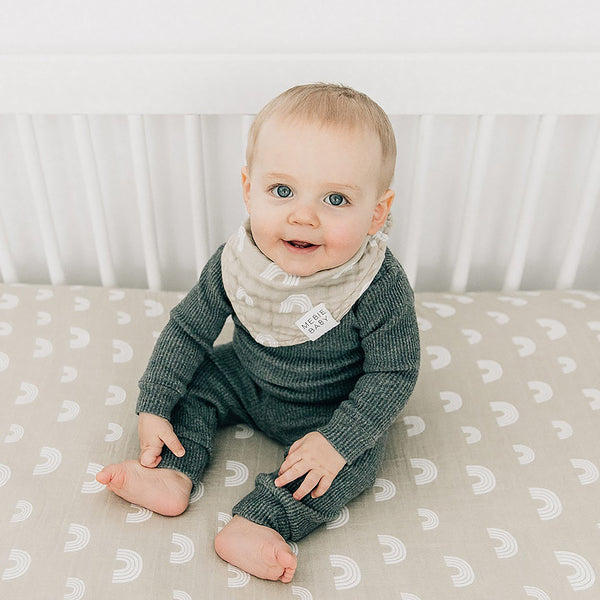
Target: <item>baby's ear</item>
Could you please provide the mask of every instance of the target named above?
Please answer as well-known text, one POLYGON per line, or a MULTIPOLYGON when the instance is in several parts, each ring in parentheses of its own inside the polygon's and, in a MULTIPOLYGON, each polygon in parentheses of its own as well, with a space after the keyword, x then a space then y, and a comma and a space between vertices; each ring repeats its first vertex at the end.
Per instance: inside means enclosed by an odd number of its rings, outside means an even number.
POLYGON ((380 198, 374 210, 371 225, 368 231, 368 235, 373 235, 379 231, 383 226, 386 220, 392 205, 395 196, 395 192, 389 188, 380 198))
POLYGON ((244 166, 241 170, 242 186, 243 197, 248 213, 250 212, 249 204, 250 184, 250 180, 248 167, 244 166))

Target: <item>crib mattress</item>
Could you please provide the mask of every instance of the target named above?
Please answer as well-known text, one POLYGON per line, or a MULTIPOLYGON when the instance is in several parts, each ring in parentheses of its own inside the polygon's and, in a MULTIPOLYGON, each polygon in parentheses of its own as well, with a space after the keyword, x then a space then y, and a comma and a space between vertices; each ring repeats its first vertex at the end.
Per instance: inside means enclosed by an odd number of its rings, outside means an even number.
POLYGON ((214 552, 211 540, 230 518, 231 507, 252 488, 256 474, 276 468, 282 460, 282 447, 244 425, 219 431, 215 456, 187 512, 176 518, 158 516, 116 497, 95 481, 94 475, 105 465, 138 455, 136 404, 137 384, 158 334, 180 294, 90 287, 0 286, 0 291, 0 597, 6 600, 32 598, 110 598, 360 599, 442 600, 467 599, 590 599, 600 597, 600 295, 584 291, 517 293, 417 294, 423 367, 413 396, 390 432, 385 460, 375 487, 350 504, 336 519, 292 547, 300 561, 292 584, 258 580, 223 562, 214 552))

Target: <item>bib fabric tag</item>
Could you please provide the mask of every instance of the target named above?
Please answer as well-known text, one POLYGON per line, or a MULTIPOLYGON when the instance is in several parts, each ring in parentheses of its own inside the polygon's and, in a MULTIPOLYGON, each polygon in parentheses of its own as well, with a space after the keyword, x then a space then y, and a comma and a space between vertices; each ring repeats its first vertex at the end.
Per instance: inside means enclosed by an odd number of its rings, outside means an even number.
POLYGON ((312 341, 316 340, 339 324, 334 318, 322 302, 310 310, 296 321, 296 326, 312 341))

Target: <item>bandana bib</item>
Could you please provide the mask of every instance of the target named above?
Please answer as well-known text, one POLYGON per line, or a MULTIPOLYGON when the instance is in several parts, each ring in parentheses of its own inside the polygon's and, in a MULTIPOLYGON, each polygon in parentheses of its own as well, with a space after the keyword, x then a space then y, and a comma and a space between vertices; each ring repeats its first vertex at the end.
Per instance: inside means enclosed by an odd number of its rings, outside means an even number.
POLYGON ((221 262, 224 288, 238 318, 257 342, 265 346, 288 346, 315 340, 336 326, 374 279, 384 260, 390 222, 389 216, 383 230, 366 238, 358 252, 345 264, 304 277, 291 275, 285 272, 262 253, 256 245, 251 235, 249 218, 227 242, 223 250, 221 262))

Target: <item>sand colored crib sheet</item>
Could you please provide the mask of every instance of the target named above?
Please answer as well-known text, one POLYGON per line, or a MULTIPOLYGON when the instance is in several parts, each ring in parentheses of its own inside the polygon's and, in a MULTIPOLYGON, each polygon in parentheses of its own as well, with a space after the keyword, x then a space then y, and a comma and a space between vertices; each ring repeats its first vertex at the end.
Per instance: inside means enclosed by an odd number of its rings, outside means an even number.
POLYGON ((422 341, 422 369, 415 393, 389 435, 386 458, 375 488, 348 506, 336 519, 293 547, 300 564, 292 585, 260 581, 221 561, 212 550, 212 539, 229 520, 231 507, 252 488, 256 474, 274 469, 283 459, 280 446, 244 425, 220 431, 215 457, 187 512, 175 519, 158 516, 113 496, 93 479, 103 465, 138 455, 135 407, 137 381, 178 294, 88 287, 1 286, 0 291, 0 598, 177 599, 361 599, 442 600, 597 599, 600 592, 600 295, 591 292, 479 293, 462 295, 418 294, 417 303, 422 341))

